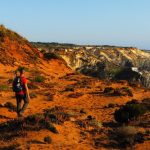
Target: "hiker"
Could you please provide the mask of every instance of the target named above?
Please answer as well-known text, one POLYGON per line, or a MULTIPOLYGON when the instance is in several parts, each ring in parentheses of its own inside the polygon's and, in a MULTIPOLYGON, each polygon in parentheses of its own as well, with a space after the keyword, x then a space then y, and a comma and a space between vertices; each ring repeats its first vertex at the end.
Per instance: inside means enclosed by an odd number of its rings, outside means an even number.
POLYGON ((27 107, 30 100, 29 92, 27 84, 27 80, 24 75, 25 72, 23 68, 19 69, 15 72, 16 77, 14 78, 13 85, 13 90, 15 93, 17 104, 17 113, 18 117, 22 117, 23 115, 23 113, 27 107), (23 99, 24 103, 22 109, 21 107, 21 103, 23 99))

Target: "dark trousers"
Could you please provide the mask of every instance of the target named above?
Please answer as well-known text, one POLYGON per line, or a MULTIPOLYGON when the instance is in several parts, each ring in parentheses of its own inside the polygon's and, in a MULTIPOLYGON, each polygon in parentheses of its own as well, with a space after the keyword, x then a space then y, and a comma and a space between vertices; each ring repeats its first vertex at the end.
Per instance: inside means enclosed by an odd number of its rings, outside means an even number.
POLYGON ((26 94, 20 95, 21 94, 16 94, 17 106, 17 114, 21 113, 25 112, 24 111, 27 107, 29 102, 26 94), (21 103, 23 99, 24 103, 22 109, 21 107, 21 103))

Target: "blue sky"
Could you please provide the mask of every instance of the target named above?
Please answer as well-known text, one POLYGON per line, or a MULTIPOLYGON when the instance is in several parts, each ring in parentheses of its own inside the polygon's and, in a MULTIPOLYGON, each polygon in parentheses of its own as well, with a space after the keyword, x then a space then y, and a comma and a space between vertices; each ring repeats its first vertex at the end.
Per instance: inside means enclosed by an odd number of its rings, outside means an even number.
POLYGON ((26 38, 31 41, 54 42, 72 43, 79 44, 97 44, 101 45, 105 44, 110 45, 131 46, 135 46, 144 49, 150 49, 150 0, 1 0, 0 5, 0 24, 3 24, 7 27, 19 33, 26 38))

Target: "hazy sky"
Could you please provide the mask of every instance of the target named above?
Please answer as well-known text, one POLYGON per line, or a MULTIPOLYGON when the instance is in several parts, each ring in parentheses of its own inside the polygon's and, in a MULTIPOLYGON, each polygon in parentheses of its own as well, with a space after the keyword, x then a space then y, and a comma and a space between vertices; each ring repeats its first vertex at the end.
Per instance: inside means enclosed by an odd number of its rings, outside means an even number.
POLYGON ((150 0, 0 0, 0 24, 3 24, 7 27, 19 33, 31 41, 56 42, 70 43, 81 44, 100 44, 115 45, 130 46, 134 46, 145 49, 150 49, 150 0))

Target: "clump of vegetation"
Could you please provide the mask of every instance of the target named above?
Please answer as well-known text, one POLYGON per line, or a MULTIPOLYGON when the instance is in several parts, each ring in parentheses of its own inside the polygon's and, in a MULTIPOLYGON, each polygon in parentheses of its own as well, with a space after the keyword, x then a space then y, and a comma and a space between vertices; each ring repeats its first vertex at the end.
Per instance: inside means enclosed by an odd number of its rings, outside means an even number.
POLYGON ((123 106, 119 109, 115 111, 114 116, 116 121, 120 123, 127 123, 132 120, 135 119, 136 119, 146 113, 147 110, 145 106, 141 104, 127 104, 123 106))
POLYGON ((85 128, 89 129, 90 126, 91 129, 90 129, 92 132, 99 132, 99 128, 100 130, 103 126, 102 122, 95 119, 95 117, 94 117, 90 115, 88 116, 86 117, 88 118, 80 120, 76 120, 75 124, 76 123, 78 125, 80 126, 78 127, 85 128), (91 130, 92 129, 93 129, 96 131, 91 130))
POLYGON ((85 94, 77 92, 75 93, 69 94, 68 97, 71 98, 78 98, 84 95, 85 94))
POLYGON ((64 91, 65 92, 71 91, 74 92, 74 86, 71 85, 71 86, 66 87, 64 91))
POLYGON ((30 98, 37 98, 37 97, 36 93, 32 92, 31 94, 30 92, 30 98))
POLYGON ((0 91, 7 91, 9 88, 7 85, 0 85, 0 91))
POLYGON ((117 146, 124 148, 131 147, 133 147, 136 143, 140 143, 144 142, 144 138, 143 134, 138 132, 136 128, 132 126, 125 126, 121 127, 117 128, 119 129, 114 130, 111 136, 110 135, 110 139, 115 140, 117 143, 116 142, 117 146))
POLYGON ((113 78, 117 75, 121 73, 123 70, 123 68, 121 67, 112 67, 111 69, 110 67, 108 71, 107 69, 107 73, 109 77, 113 78))
POLYGON ((43 115, 39 114, 33 114, 35 115, 30 115, 26 117, 26 122, 27 124, 34 125, 38 124, 41 119, 43 119, 43 115))
POLYGON ((10 111, 16 111, 16 107, 13 103, 9 102, 6 102, 4 105, 4 107, 8 108, 10 111))
POLYGON ((36 115, 31 115, 23 119, 16 119, 2 123, 0 125, 0 136, 1 134, 0 139, 1 140, 5 141, 9 140, 13 140, 15 138, 22 136, 26 136, 26 131, 39 131, 43 129, 46 129, 54 133, 58 133, 57 129, 56 128, 52 123, 50 120, 51 119, 46 119, 43 114, 34 114, 36 115))
POLYGON ((31 89, 38 89, 38 87, 34 82, 30 82, 29 84, 28 82, 28 88, 31 89))
POLYGON ((122 87, 121 90, 123 94, 124 92, 124 95, 127 95, 132 97, 133 95, 132 91, 130 91, 132 90, 127 87, 122 87))
POLYGON ((94 145, 96 149, 97 147, 97 149, 102 147, 104 145, 105 141, 108 141, 108 137, 103 135, 104 136, 97 137, 93 139, 94 141, 94 145))
POLYGON ((103 92, 107 94, 110 93, 114 92, 114 88, 110 87, 106 87, 103 92))
POLYGON ((150 98, 146 98, 142 100, 142 104, 146 107, 149 112, 150 110, 150 98))
POLYGON ((50 52, 46 53, 44 53, 44 58, 48 60, 53 59, 60 59, 60 56, 54 53, 50 52))
POLYGON ((31 140, 26 142, 29 144, 46 144, 44 142, 34 139, 31 140))
POLYGON ((80 111, 81 114, 87 114, 87 112, 83 107, 80 111))
POLYGON ((29 72, 29 68, 21 66, 20 65, 17 69, 17 71, 22 70, 22 68, 25 72, 29 72))
POLYGON ((134 99, 132 99, 132 100, 127 102, 126 104, 139 104, 138 100, 134 99))
POLYGON ((47 97, 48 102, 49 101, 53 101, 54 97, 54 95, 53 94, 49 94, 47 97))
POLYGON ((114 103, 109 103, 108 105, 103 108, 113 108, 118 107, 118 104, 114 103))
POLYGON ((127 87, 117 88, 115 89, 111 87, 106 87, 103 92, 105 94, 113 96, 131 96, 132 98, 133 95, 131 90, 127 87))
POLYGON ((129 146, 131 147, 132 146, 135 144, 135 136, 137 133, 137 131, 135 127, 129 126, 123 126, 125 127, 121 127, 114 131, 113 137, 112 135, 111 138, 112 138, 116 141, 117 141, 118 146, 121 147, 125 147, 125 148, 129 146))
POLYGON ((140 74, 136 72, 132 71, 131 67, 126 67, 124 68, 117 73, 114 77, 115 80, 126 80, 130 82, 134 82, 133 81, 135 82, 136 80, 137 82, 140 77, 140 74))
POLYGON ((43 95, 47 97, 47 101, 53 101, 54 99, 54 94, 50 92, 47 92, 43 95))
POLYGON ((10 145, 9 146, 5 146, 0 148, 2 150, 16 150, 20 148, 18 147, 22 146, 18 143, 10 145))
POLYGON ((47 129, 52 132, 57 134, 58 132, 56 128, 52 123, 48 122, 46 122, 45 126, 46 124, 46 129, 47 129))
POLYGON ((13 82, 13 79, 9 79, 8 82, 10 84, 14 83, 13 82))
POLYGON ((4 132, 7 133, 13 131, 18 131, 22 129, 23 124, 24 123, 20 120, 15 119, 15 120, 8 121, 0 124, 0 134, 4 132))
POLYGON ((35 82, 39 82, 40 83, 45 81, 45 77, 44 77, 40 75, 36 76, 35 76, 34 80, 35 82))
POLYGON ((51 144, 52 140, 53 139, 49 136, 45 136, 47 137, 44 137, 44 142, 47 142, 45 143, 51 144))
POLYGON ((27 41, 26 39, 20 36, 20 35, 13 31, 9 29, 5 28, 5 26, 4 25, 0 25, 0 41, 2 41, 2 43, 5 37, 9 37, 9 39, 13 41, 17 41, 21 43, 21 44, 27 41))
POLYGON ((45 114, 45 118, 46 118, 52 122, 53 123, 59 124, 63 124, 65 121, 69 121, 71 116, 71 115, 65 112, 63 108, 59 106, 55 106, 55 107, 49 109, 43 110, 45 111, 44 116, 45 114))
POLYGON ((27 128, 25 129, 30 130, 34 130, 47 129, 52 132, 54 133, 58 133, 57 129, 55 127, 51 122, 50 119, 45 118, 44 115, 40 114, 34 114, 36 115, 32 115, 28 116, 25 120, 27 121, 25 121, 27 125, 26 126, 27 128))

